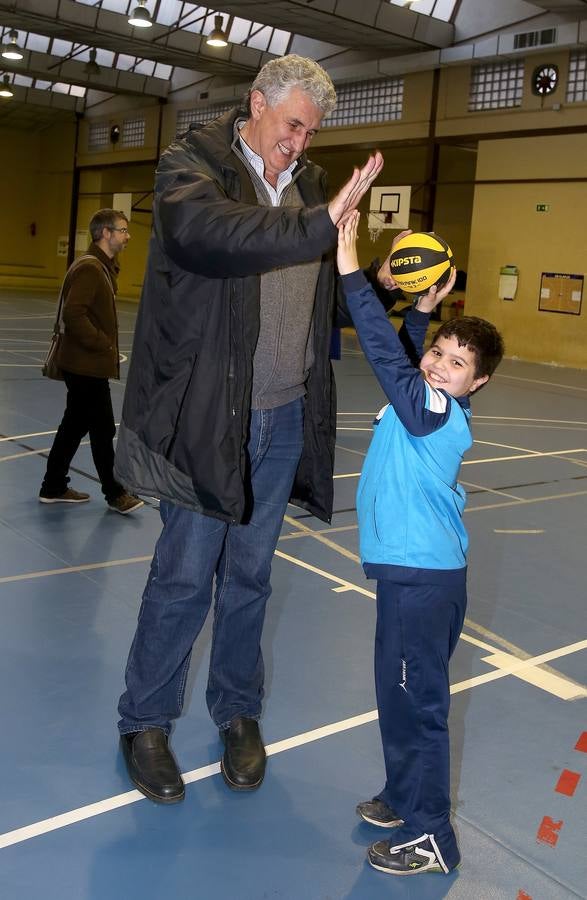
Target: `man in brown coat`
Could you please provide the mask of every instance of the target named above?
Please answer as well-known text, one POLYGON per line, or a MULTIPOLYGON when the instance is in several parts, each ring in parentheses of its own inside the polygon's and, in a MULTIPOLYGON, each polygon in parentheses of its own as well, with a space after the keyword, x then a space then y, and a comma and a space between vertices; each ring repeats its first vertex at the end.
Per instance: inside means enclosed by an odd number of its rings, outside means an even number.
POLYGON ((49 455, 46 472, 39 495, 41 503, 80 503, 90 500, 89 494, 76 491, 68 487, 68 473, 71 462, 84 436, 89 432, 92 455, 106 501, 110 508, 122 514, 127 514, 143 505, 143 501, 125 491, 113 475, 115 425, 108 378, 119 378, 118 328, 115 301, 118 267, 116 260, 119 252, 124 249, 130 237, 127 220, 124 213, 110 209, 100 209, 93 217, 89 225, 92 242, 86 254, 74 262, 66 274, 63 293, 63 313, 64 331, 57 360, 67 388, 66 408, 49 455))

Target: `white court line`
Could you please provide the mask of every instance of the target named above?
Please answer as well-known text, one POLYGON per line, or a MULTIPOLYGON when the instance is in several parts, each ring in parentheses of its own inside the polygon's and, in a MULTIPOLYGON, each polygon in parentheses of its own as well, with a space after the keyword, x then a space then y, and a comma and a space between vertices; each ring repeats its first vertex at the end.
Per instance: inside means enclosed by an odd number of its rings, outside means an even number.
POLYGON ((538 379, 528 378, 510 375, 503 373, 497 373, 494 377, 502 379, 506 379, 513 380, 535 384, 539 384, 541 386, 549 386, 561 388, 567 390, 575 390, 583 392, 587 391, 587 388, 568 384, 555 383, 538 379))
POLYGON ((0 442, 13 441, 21 440, 27 438, 43 436, 51 435, 56 433, 56 428, 51 430, 46 431, 17 435, 0 437, 0 442))
POLYGON ((587 425, 587 422, 572 420, 566 420, 548 419, 521 417, 499 416, 473 415, 473 420, 483 420, 501 422, 527 422, 545 424, 585 425, 587 425))
MULTIPOLYGON (((475 465, 507 461, 531 459, 550 457, 556 457, 579 453, 587 453, 587 449, 583 448, 543 452, 533 451, 530 450, 520 454, 488 458, 468 460, 464 460, 461 465, 475 465)), ((347 473, 333 476, 334 479, 360 477, 360 472, 356 473, 347 473)), ((519 502, 525 502, 521 498, 519 502)), ((496 446, 506 446, 504 445, 493 445, 496 446)), ((353 429, 356 430, 365 430, 363 429, 353 429)), ((475 441, 475 443, 485 443, 479 442, 475 441)), ((490 490, 488 487, 484 490, 490 490)))
POLYGON ((523 535, 534 534, 544 534, 546 530, 542 529, 500 529, 494 528, 493 531, 497 534, 519 534, 523 535))
POLYGON ((473 489, 479 491, 509 498, 515 500, 521 500, 522 498, 502 490, 492 489, 484 485, 477 484, 469 481, 460 480, 460 483, 467 489, 473 489))
MULTIPOLYGON (((53 430, 42 431, 31 433, 8 436, 0 437, 0 442, 14 441, 26 439, 34 437, 38 437, 56 434, 56 429, 51 429, 53 430)), ((118 427, 120 423, 115 423, 116 427, 118 427)))
POLYGON ((473 460, 467 460, 463 461, 462 465, 473 465, 497 462, 532 459, 551 457, 556 457, 578 453, 586 453, 587 451, 585 448, 572 449, 543 452, 529 451, 520 454, 473 460))
MULTIPOLYGON (((132 790, 11 831, 0 834, 0 849, 8 847, 146 799, 138 790, 132 790)), ((525 673, 543 663, 587 648, 587 639, 540 655, 523 661, 518 660, 494 671, 451 685, 450 693, 455 694, 506 677, 507 675, 525 673)), ((378 720, 377 710, 372 710, 366 713, 333 723, 268 745, 266 751, 268 756, 287 751, 366 724, 378 720)), ((217 775, 221 770, 218 762, 181 774, 186 784, 193 783, 217 775)))

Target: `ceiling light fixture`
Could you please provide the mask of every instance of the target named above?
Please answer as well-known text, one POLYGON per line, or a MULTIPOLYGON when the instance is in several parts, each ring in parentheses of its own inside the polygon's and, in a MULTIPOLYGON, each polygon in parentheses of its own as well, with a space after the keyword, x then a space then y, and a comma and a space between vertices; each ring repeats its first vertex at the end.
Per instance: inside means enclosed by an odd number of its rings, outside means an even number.
POLYGON ((9 98, 14 96, 12 91, 10 87, 9 74, 4 74, 2 81, 2 85, 0 89, 0 97, 9 98))
POLYGON ((9 42, 3 45, 1 53, 2 57, 13 60, 23 60, 23 54, 18 45, 18 32, 13 29, 9 33, 9 42))
POLYGON ((138 0, 138 5, 131 14, 128 20, 129 24, 135 27, 147 28, 152 26, 153 22, 151 18, 148 10, 146 7, 146 0, 138 0))
POLYGON ((97 52, 95 48, 91 48, 89 52, 89 60, 86 64, 84 69, 85 73, 88 77, 97 76, 101 74, 101 69, 96 60, 97 52))
POLYGON ((207 38, 206 43, 211 46, 216 47, 226 47, 228 43, 227 38, 223 30, 224 26, 223 16, 217 14, 214 19, 214 28, 207 38))

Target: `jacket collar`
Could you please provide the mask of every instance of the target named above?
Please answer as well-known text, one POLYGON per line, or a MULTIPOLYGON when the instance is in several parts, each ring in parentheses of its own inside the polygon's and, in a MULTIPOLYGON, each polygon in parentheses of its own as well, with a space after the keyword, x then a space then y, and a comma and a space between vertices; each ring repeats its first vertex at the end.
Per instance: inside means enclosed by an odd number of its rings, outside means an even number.
POLYGON ((114 275, 118 275, 120 268, 117 261, 117 258, 111 258, 106 254, 102 250, 95 242, 92 242, 88 248, 87 253, 94 256, 102 262, 114 275))

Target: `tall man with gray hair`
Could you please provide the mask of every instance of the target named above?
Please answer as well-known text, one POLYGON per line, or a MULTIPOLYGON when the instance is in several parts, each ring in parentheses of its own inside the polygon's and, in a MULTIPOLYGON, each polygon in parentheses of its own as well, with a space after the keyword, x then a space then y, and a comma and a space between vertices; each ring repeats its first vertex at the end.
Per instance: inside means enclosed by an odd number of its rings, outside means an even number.
POLYGON ((173 720, 181 714, 192 648, 211 606, 214 581, 214 623, 206 700, 224 743, 221 773, 231 790, 252 790, 262 784, 266 755, 259 730, 264 677, 261 635, 270 586, 271 562, 289 500, 328 522, 331 518, 336 402, 328 350, 337 304, 333 258, 338 224, 351 213, 379 173, 384 160, 376 152, 328 203, 324 172, 306 159, 305 151, 337 99, 329 75, 314 61, 292 55, 267 62, 253 83, 245 109, 234 109, 207 125, 195 128, 163 153, 156 175, 151 241, 118 442, 116 471, 136 492, 159 496, 163 529, 157 544, 126 669, 126 690, 119 701, 121 743, 131 780, 148 798, 174 803, 184 797, 184 785, 167 741, 173 720))

